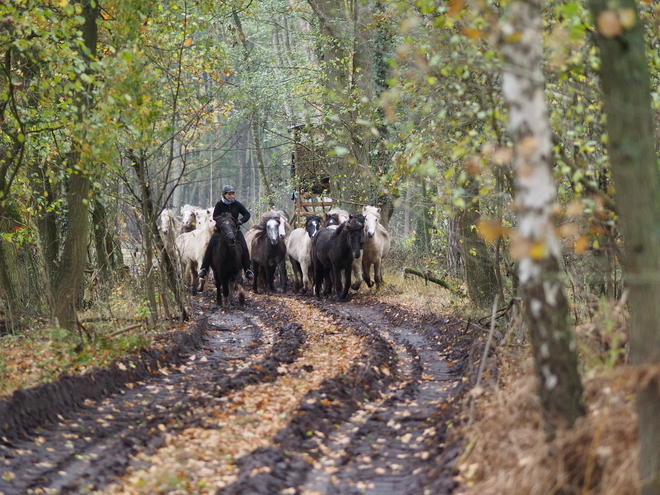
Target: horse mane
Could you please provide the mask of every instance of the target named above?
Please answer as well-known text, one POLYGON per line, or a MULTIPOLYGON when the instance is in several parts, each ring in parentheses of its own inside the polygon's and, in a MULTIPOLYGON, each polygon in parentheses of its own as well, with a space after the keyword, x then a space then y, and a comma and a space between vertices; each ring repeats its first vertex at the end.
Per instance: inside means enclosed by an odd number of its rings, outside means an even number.
POLYGON ((218 226, 221 221, 225 218, 230 218, 236 228, 237 224, 236 220, 230 212, 223 212, 218 215, 213 218, 213 219, 216 223, 216 230, 218 230, 218 226))
POLYGON ((347 225, 348 230, 358 230, 364 228, 365 219, 364 215, 360 214, 357 214, 350 216, 348 221, 341 225, 347 225))
POLYGON ((283 217, 288 221, 289 218, 288 213, 283 210, 269 210, 261 215, 261 222, 265 223, 270 219, 276 219, 279 221, 281 217, 283 217))
POLYGON ((262 214, 260 223, 253 225, 250 229, 254 231, 254 239, 260 239, 266 235, 267 235, 266 230, 266 225, 269 220, 274 219, 279 222, 279 216, 269 215, 267 214, 271 212, 269 212, 262 214))
POLYGON ((313 215, 308 215, 306 221, 305 220, 305 225, 306 225, 311 221, 309 220, 315 219, 321 222, 323 219, 320 215, 316 214, 311 214, 313 215))
POLYGON ((368 205, 363 207, 363 210, 362 214, 366 217, 367 214, 374 214, 379 221, 380 219, 380 208, 373 206, 368 205))

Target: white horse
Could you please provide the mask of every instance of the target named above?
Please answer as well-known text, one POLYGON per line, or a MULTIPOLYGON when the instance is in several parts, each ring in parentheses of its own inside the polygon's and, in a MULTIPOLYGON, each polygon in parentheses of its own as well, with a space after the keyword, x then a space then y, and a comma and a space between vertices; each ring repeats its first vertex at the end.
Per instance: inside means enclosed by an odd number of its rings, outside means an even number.
POLYGON ((186 205, 181 206, 180 210, 182 218, 181 225, 181 233, 190 232, 196 229, 197 225, 196 215, 195 214, 200 208, 188 204, 184 204, 186 205))
POLYGON ((179 234, 181 227, 181 223, 176 216, 173 209, 164 209, 160 215, 160 222, 159 231, 164 244, 165 249, 173 263, 177 263, 178 255, 176 248, 176 238, 179 234))
POLYGON ((310 280, 310 272, 312 268, 311 257, 311 249, 312 239, 321 227, 322 218, 318 215, 314 214, 308 216, 304 227, 297 228, 292 231, 287 242, 287 252, 292 266, 294 278, 294 286, 296 291, 302 289, 303 294, 307 292, 311 287, 310 280))
POLYGON ((192 282, 192 291, 193 295, 197 293, 198 285, 198 270, 202 264, 206 248, 213 233, 215 228, 215 222, 212 217, 212 209, 200 210, 195 211, 197 229, 180 234, 176 239, 176 245, 179 256, 183 277, 185 282, 192 282))
POLYGON ((364 206, 362 212, 365 218, 365 231, 363 251, 361 258, 361 267, 356 267, 354 262, 353 273, 356 281, 351 286, 356 291, 360 286, 363 279, 368 287, 373 287, 375 281, 377 288, 381 287, 383 283, 382 270, 382 259, 386 257, 389 252, 391 243, 390 235, 385 228, 380 222, 380 208, 372 206, 364 206), (374 266, 374 281, 370 280, 370 274, 371 266, 374 266))
POLYGON ((181 228, 181 221, 176 217, 173 209, 163 209, 160 215, 160 224, 159 229, 165 243, 167 243, 167 238, 171 236, 172 242, 177 235, 178 235, 181 228))

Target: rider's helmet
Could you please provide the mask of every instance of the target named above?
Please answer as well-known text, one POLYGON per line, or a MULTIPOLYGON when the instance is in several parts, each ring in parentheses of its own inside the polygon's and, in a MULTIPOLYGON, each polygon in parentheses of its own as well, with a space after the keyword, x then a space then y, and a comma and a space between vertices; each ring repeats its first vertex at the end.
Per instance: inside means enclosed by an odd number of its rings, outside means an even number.
POLYGON ((234 192, 235 194, 236 190, 233 185, 224 185, 222 189, 222 194, 224 195, 228 193, 234 192))

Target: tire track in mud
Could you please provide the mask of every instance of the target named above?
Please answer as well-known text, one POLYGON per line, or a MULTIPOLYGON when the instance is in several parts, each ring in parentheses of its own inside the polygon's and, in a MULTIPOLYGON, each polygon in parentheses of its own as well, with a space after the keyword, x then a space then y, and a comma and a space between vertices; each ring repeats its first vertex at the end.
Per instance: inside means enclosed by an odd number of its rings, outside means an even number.
POLYGON ((336 305, 327 302, 314 305, 334 317, 352 332, 362 335, 366 342, 363 360, 346 373, 326 380, 323 385, 307 394, 298 407, 294 420, 276 435, 276 444, 268 449, 258 449, 237 461, 240 472, 235 483, 218 491, 218 495, 301 494, 311 495, 326 494, 342 495, 364 493, 383 495, 451 493, 454 483, 451 471, 457 452, 456 448, 445 448, 446 404, 459 385, 460 366, 450 368, 448 340, 440 334, 441 326, 438 322, 409 326, 412 316, 387 318, 394 310, 384 305, 342 303, 336 305), (342 395, 337 404, 322 406, 324 397, 342 395))
MULTIPOLYGON (((221 402, 200 416, 208 418, 200 427, 181 430, 149 458, 143 468, 130 472, 106 493, 121 494, 156 493, 169 473, 185 470, 186 476, 174 481, 178 493, 215 493, 215 487, 227 494, 237 488, 251 494, 262 493, 272 494, 279 492, 270 481, 262 480, 260 474, 269 477, 271 463, 282 457, 289 458, 288 446, 298 445, 298 439, 315 446, 307 434, 310 428, 334 428, 333 414, 340 418, 345 408, 355 410, 353 396, 373 392, 362 386, 373 384, 372 380, 358 376, 373 373, 368 367, 365 371, 364 358, 369 354, 366 336, 344 330, 342 321, 338 322, 308 304, 290 296, 255 296, 251 301, 283 306, 288 318, 299 323, 305 332, 306 339, 295 362, 279 366, 277 379, 247 386, 244 390, 222 396, 221 402), (292 433, 293 442, 281 437, 284 430, 292 433), (255 461, 260 465, 254 469, 245 467, 255 461), (359 373, 346 373, 355 368, 359 373), (140 485, 139 491, 129 488, 140 485)), ((277 465, 295 477, 303 475, 310 465, 302 459, 296 459, 296 466, 277 465)))
POLYGON ((451 470, 457 453, 456 449, 445 449, 446 416, 443 411, 460 386, 460 370, 449 366, 447 347, 440 343, 440 327, 433 325, 415 325, 413 316, 394 322, 383 307, 370 307, 348 303, 334 308, 337 313, 376 329, 393 344, 399 365, 397 379, 390 388, 388 397, 379 404, 373 404, 353 417, 326 442, 324 457, 317 462, 300 493, 307 495, 349 495, 356 494, 385 495, 450 494, 454 487, 451 470))
MULTIPOLYGON (((188 349, 187 359, 179 360, 169 367, 163 364, 141 381, 121 383, 116 387, 120 391, 98 400, 87 399, 80 407, 69 403, 70 412, 57 415, 57 422, 46 424, 16 438, 4 438, 0 445, 1 472, 0 493, 7 495, 17 493, 79 493, 100 488, 124 472, 130 464, 130 457, 143 450, 157 448, 172 431, 205 421, 197 415, 196 409, 217 399, 229 390, 237 390, 257 381, 270 379, 268 372, 279 365, 280 359, 291 362, 303 340, 297 325, 290 325, 283 319, 279 320, 279 331, 275 332, 271 314, 257 315, 234 310, 231 314, 210 314, 207 322, 201 321, 206 333, 204 346, 195 350, 188 349), (256 368, 261 369, 259 373, 251 372, 256 368)), ((58 383, 49 385, 57 389, 58 383)))
POLYGON ((63 416, 56 425, 45 426, 27 436, 0 442, 1 471, 0 488, 1 493, 62 493, 146 494, 164 491, 180 493, 258 494, 398 494, 451 493, 451 461, 457 450, 444 446, 446 417, 442 411, 461 366, 454 366, 450 374, 447 364, 447 340, 441 336, 442 322, 417 322, 405 312, 368 298, 340 304, 292 296, 250 296, 245 309, 222 312, 204 302, 201 324, 209 327, 207 344, 169 370, 161 368, 157 376, 122 388, 122 392, 98 401, 88 400, 84 407, 63 416))

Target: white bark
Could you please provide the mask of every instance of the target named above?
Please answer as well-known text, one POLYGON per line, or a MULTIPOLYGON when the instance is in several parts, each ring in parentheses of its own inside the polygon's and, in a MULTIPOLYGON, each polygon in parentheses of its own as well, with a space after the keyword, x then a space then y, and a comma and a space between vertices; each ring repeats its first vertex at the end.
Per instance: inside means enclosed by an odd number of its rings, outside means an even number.
POLYGON ((509 109, 509 129, 514 141, 514 167, 516 182, 517 233, 512 242, 512 251, 518 262, 520 286, 525 306, 525 313, 534 351, 536 373, 539 381, 539 393, 547 427, 551 430, 560 425, 571 424, 584 412, 581 383, 577 369, 577 357, 573 334, 568 322, 568 306, 561 273, 561 245, 555 233, 556 186, 552 173, 552 143, 544 96, 544 80, 541 68, 542 56, 540 30, 540 0, 513 1, 501 27, 502 40, 501 50, 505 63, 502 85, 503 94, 509 109))

